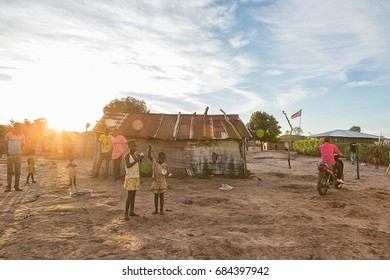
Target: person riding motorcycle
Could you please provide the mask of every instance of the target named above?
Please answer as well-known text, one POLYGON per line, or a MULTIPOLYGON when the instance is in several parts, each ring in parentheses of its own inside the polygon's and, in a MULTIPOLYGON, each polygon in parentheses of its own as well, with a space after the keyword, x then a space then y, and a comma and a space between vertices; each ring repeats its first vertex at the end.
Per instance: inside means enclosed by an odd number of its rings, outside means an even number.
POLYGON ((341 178, 342 174, 342 172, 340 172, 342 168, 335 160, 334 158, 334 154, 336 154, 340 156, 340 157, 344 157, 342 153, 336 145, 331 143, 330 138, 331 137, 325 137, 324 139, 324 143, 320 145, 319 150, 320 148, 321 158, 321 162, 332 166, 338 170, 337 177, 336 179, 338 183, 344 184, 344 182, 341 178))

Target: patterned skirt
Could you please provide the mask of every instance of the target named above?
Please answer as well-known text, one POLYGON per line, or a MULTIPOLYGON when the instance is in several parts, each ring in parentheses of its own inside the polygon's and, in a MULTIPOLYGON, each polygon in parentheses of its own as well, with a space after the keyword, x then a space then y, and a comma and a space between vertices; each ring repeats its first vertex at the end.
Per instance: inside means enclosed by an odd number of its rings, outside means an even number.
POLYGON ((138 178, 125 178, 124 185, 124 189, 127 190, 135 191, 140 190, 140 179, 138 178))

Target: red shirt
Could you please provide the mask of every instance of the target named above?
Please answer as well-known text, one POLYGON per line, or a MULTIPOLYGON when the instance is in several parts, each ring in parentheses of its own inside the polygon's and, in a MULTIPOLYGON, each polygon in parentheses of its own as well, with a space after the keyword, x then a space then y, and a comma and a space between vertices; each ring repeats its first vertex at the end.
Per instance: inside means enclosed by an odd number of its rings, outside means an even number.
POLYGON ((321 153, 321 162, 326 163, 331 165, 335 165, 334 155, 335 153, 341 156, 343 156, 343 155, 337 146, 328 142, 324 142, 326 143, 321 144, 319 148, 321 153))

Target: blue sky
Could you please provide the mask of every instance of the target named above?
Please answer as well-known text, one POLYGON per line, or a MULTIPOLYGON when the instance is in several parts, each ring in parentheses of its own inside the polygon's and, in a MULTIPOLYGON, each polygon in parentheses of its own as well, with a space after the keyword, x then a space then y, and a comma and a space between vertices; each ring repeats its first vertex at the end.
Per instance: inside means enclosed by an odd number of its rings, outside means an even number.
MULTIPOLYGON (((289 127, 282 110, 290 116, 302 108, 302 128, 306 135, 337 129, 348 129, 355 125, 362 127, 362 132, 390 137, 390 91, 390 1, 352 0, 286 0, 264 1, 260 0, 224 1, 201 0, 193 1, 120 1, 116 0, 96 1, 12 1, 0 0, 0 124, 8 124, 10 119, 20 120, 47 117, 53 128, 83 131, 87 122, 94 124, 102 115, 102 109, 111 99, 129 96, 144 100, 152 113, 203 113, 206 107, 210 107, 209 114, 220 114, 220 108, 229 114, 238 114, 246 124, 254 111, 267 112, 277 119, 284 133, 289 127)), ((293 126, 299 126, 299 118, 291 121, 293 126)))

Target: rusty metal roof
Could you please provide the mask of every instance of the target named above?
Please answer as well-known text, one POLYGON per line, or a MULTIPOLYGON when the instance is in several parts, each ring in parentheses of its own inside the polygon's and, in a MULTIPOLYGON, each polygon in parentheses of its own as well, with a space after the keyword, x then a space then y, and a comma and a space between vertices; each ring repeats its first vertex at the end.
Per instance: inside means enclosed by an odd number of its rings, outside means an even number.
POLYGON ((99 120, 93 129, 94 132, 103 133, 107 126, 112 130, 118 130, 118 133, 126 137, 143 138, 152 138, 164 140, 189 140, 226 139, 234 139, 251 138, 251 134, 237 114, 228 115, 226 114, 216 115, 180 114, 136 113, 106 112, 100 121, 99 120))

